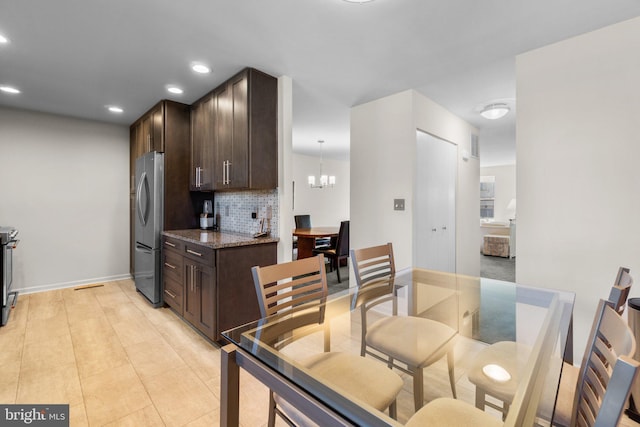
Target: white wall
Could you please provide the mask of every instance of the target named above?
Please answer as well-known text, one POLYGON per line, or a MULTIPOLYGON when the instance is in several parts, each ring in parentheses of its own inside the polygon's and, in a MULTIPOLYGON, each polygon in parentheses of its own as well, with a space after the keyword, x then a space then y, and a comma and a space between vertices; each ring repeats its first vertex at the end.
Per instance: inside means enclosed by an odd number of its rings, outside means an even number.
POLYGON ((350 234, 352 247, 357 248, 393 242, 397 269, 412 265, 413 217, 413 194, 416 142, 416 128, 458 145, 458 174, 456 208, 457 249, 456 266, 458 272, 468 274, 479 275, 480 259, 477 249, 479 234, 478 220, 479 214, 479 163, 477 159, 462 160, 463 150, 470 151, 470 134, 477 131, 471 126, 435 103, 414 91, 410 90, 351 108, 351 225, 350 234), (397 198, 405 198, 405 211, 393 210, 393 200, 397 198))
POLYGON ((500 222, 509 223, 509 219, 513 218, 513 211, 507 211, 507 206, 512 199, 516 199, 516 165, 503 165, 505 166, 483 167, 480 168, 480 176, 495 176, 495 181, 494 222, 500 222))
POLYGON ((127 127, 106 124, 32 112, 0 108, 0 155, 2 165, 0 173, 0 224, 18 227, 20 243, 14 253, 14 289, 30 292, 129 277, 129 132, 127 127))
MULTIPOLYGON (((349 199, 350 195, 350 168, 349 161, 338 160, 323 157, 323 174, 336 176, 336 186, 321 189, 308 187, 308 175, 313 174, 318 179, 320 157, 297 154, 293 154, 292 161, 293 180, 295 181, 295 192, 294 215, 311 214, 312 226, 339 226, 341 221, 350 219, 349 199)), ((290 229, 296 226, 291 217, 290 229)), ((283 226, 283 230, 288 229, 283 226)))
MULTIPOLYGON (((569 290, 577 293, 574 314, 575 352, 579 363, 598 299, 607 297, 618 267, 622 265, 630 267, 633 274, 640 278, 640 174, 637 169, 640 150, 638 123, 640 115, 640 54, 640 17, 517 56, 517 157, 518 231, 517 280, 522 283, 569 290)), ((638 288, 632 288, 631 294, 640 295, 638 288)))
POLYGON ((289 225, 293 223, 293 205, 292 139, 292 109, 293 87, 291 77, 281 75, 278 79, 278 191, 279 205, 278 214, 279 238, 277 259, 279 263, 291 261, 292 257, 293 243, 289 225))

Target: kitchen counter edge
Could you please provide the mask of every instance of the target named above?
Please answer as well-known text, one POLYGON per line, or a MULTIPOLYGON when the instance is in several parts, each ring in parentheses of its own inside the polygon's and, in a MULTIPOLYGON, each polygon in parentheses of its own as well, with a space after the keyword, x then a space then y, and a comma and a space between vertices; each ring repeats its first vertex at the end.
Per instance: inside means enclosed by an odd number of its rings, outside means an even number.
POLYGON ((255 238, 249 234, 238 233, 219 231, 206 231, 198 229, 188 229, 184 230, 168 230, 163 232, 162 235, 168 237, 181 240, 186 242, 203 246, 213 249, 219 249, 269 243, 277 243, 280 238, 269 236, 255 238))

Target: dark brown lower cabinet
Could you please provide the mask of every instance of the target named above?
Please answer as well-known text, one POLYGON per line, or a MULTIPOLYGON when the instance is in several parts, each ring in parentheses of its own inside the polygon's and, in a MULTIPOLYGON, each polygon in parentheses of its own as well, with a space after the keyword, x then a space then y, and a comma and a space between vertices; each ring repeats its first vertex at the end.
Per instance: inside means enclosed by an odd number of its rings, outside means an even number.
POLYGON ((250 267, 257 265, 263 266, 277 263, 277 243, 270 243, 215 249, 167 237, 163 238, 163 277, 165 302, 177 313, 211 340, 216 341, 222 340, 221 333, 226 330, 257 319, 260 315, 255 288, 250 267), (176 275, 176 270, 182 272, 176 275))
POLYGON ((206 336, 212 339, 215 335, 215 320, 216 316, 215 297, 215 281, 214 266, 189 260, 185 260, 184 264, 185 272, 185 289, 184 318, 199 330, 206 336))

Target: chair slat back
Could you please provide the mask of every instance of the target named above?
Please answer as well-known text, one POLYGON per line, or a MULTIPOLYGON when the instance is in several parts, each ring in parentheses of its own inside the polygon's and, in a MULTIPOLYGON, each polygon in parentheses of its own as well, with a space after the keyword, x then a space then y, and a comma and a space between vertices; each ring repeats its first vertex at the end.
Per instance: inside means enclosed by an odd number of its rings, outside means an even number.
POLYGON ((311 222, 310 215, 295 215, 294 218, 296 226, 296 228, 311 228, 311 222))
POLYGON ((339 232, 336 243, 336 255, 341 256, 348 255, 349 251, 349 220, 345 221, 342 221, 340 227, 339 232))
POLYGON ((628 359, 620 365, 620 361, 633 356, 635 352, 636 344, 633 332, 608 301, 601 300, 598 305, 590 335, 587 344, 587 350, 584 355, 581 366, 574 400, 571 426, 583 426, 590 427, 595 426, 616 425, 622 413, 635 373, 628 359), (623 378, 615 369, 632 374, 631 378, 623 378), (620 396, 621 392, 625 396, 617 402, 609 395, 620 396))
POLYGON ((328 294, 327 280, 324 265, 324 256, 321 254, 317 256, 280 264, 262 267, 256 266, 252 268, 252 272, 260 309, 262 317, 293 309, 299 306, 314 303, 320 304, 325 302, 328 294))
POLYGON ((359 288, 376 281, 387 280, 395 274, 395 268, 392 244, 387 242, 387 244, 378 246, 360 249, 351 249, 351 258, 357 284, 359 288))
POLYGON ((612 303, 614 308, 619 315, 622 315, 625 309, 626 303, 633 281, 632 277, 630 276, 630 268, 620 267, 613 285, 611 289, 608 301, 612 303))

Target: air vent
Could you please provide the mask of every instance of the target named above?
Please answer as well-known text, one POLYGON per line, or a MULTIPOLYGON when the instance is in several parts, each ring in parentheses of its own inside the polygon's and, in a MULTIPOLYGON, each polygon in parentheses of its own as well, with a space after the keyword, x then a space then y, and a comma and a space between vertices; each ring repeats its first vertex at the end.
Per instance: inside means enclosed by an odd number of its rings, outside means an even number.
POLYGON ((471 156, 475 158, 479 158, 479 139, 478 135, 475 134, 471 134, 471 156))

